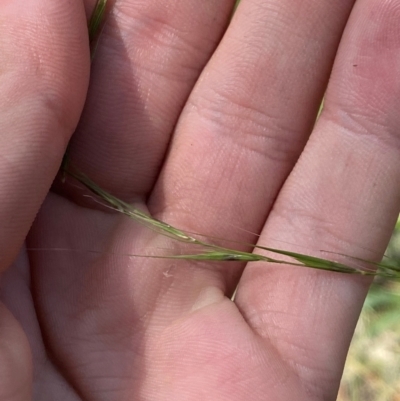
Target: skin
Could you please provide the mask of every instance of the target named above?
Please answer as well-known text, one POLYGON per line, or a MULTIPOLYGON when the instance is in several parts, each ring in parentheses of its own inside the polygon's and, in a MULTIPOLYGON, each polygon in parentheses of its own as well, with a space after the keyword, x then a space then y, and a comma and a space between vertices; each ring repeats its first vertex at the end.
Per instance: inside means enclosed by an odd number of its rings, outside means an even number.
POLYGON ((180 247, 85 197, 85 191, 74 181, 54 180, 71 135, 70 158, 76 166, 109 192, 182 229, 245 242, 251 242, 319 255, 321 248, 376 261, 383 253, 400 208, 400 150, 398 101, 400 93, 400 4, 393 0, 325 1, 243 0, 228 29, 233 0, 203 1, 116 0, 109 11, 91 70, 86 22, 95 4, 91 0, 3 0, 0 4, 0 219, 2 228, 0 234, 0 400, 108 400, 237 400, 306 401, 335 400, 348 346, 369 284, 365 278, 284 266, 223 264, 134 258, 128 256, 149 249, 157 255, 167 246, 180 247), (324 111, 314 127, 316 114, 330 76, 324 111), (40 251, 36 248, 73 250, 68 252, 40 251), (235 303, 229 299, 238 284, 235 303))

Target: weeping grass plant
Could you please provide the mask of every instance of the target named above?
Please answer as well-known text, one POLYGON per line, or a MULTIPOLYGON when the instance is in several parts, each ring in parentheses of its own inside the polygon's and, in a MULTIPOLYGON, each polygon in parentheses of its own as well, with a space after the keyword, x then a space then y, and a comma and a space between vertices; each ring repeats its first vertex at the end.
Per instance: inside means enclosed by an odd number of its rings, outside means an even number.
MULTIPOLYGON (((400 279, 400 267, 388 264, 370 262, 350 257, 356 262, 362 262, 364 266, 359 268, 330 260, 295 252, 258 245, 248 244, 255 249, 267 251, 278 256, 272 257, 263 255, 253 252, 252 253, 221 246, 200 239, 193 235, 154 218, 112 195, 100 187, 87 176, 74 168, 70 163, 64 162, 64 172, 77 180, 94 194, 107 206, 146 226, 156 232, 179 242, 190 244, 200 251, 192 253, 166 256, 152 256, 150 257, 218 262, 230 261, 245 262, 264 262, 297 266, 350 274, 357 274, 365 276, 378 276, 396 279, 400 279), (279 256, 289 257, 293 261, 279 259, 279 256)), ((130 255, 134 257, 143 255, 130 255)))

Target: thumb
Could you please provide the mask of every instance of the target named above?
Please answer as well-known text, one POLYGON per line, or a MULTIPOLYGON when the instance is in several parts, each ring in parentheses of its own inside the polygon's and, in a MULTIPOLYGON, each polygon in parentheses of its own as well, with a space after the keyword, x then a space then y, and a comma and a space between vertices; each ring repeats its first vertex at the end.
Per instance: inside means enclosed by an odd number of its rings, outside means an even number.
POLYGON ((88 84, 90 59, 85 12, 82 0, 1 0, 0 5, 0 204, 0 271, 5 269, 14 259, 45 196, 59 167, 68 142, 78 122, 83 106, 88 84))

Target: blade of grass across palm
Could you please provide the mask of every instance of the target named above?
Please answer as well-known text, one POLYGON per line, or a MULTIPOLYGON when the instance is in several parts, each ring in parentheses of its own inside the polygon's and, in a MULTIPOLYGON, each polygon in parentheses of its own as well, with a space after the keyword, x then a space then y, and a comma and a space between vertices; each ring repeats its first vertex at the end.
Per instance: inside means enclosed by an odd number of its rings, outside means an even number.
MULTIPOLYGON (((242 244, 257 249, 266 251, 294 259, 294 261, 282 260, 263 255, 241 251, 221 246, 198 239, 191 235, 162 221, 158 220, 143 212, 120 200, 101 188, 88 177, 67 164, 64 166, 66 173, 76 179, 110 207, 145 225, 154 231, 175 240, 193 245, 200 248, 199 252, 195 252, 187 254, 158 256, 150 255, 146 257, 160 258, 194 260, 216 262, 226 261, 249 262, 261 261, 278 264, 307 267, 322 270, 338 272, 350 274, 358 274, 366 276, 382 276, 391 278, 400 279, 400 269, 386 264, 369 262, 358 258, 350 258, 378 268, 377 271, 371 269, 353 267, 339 262, 295 252, 251 244, 242 244)), ((129 255, 141 257, 146 255, 129 255)))

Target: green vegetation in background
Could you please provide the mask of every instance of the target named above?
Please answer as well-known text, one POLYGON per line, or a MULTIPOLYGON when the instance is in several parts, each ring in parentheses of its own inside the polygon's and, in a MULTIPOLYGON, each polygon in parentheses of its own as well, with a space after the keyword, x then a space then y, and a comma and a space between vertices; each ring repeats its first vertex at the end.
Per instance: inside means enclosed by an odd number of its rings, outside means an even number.
MULTIPOLYGON (((338 401, 400 401, 400 282, 381 278, 376 278, 367 296, 349 351, 339 393, 338 401)), ((397 263, 400 259, 400 220, 399 218, 386 252, 388 263, 397 263)))

